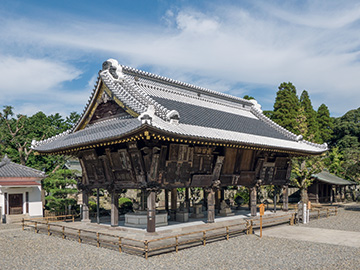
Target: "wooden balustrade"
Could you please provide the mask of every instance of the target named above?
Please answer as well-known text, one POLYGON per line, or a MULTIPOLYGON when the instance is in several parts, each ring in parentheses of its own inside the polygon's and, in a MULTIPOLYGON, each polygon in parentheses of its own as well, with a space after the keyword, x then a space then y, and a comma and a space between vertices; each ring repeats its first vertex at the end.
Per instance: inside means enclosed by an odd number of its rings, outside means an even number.
MULTIPOLYGON (((208 229, 179 234, 171 236, 147 240, 140 240, 87 230, 79 229, 61 225, 54 222, 49 222, 49 219, 43 221, 36 219, 22 219, 22 225, 23 231, 25 227, 34 228, 35 233, 43 232, 49 235, 58 235, 65 239, 74 239, 81 243, 86 243, 95 245, 98 247, 109 247, 117 249, 120 253, 124 251, 140 255, 141 254, 146 258, 152 254, 158 254, 164 252, 168 252, 172 250, 178 252, 181 247, 187 247, 200 244, 205 246, 210 240, 215 241, 224 239, 229 240, 230 237, 241 234, 253 234, 253 230, 259 228, 259 219, 258 218, 243 220, 239 223, 208 229)), ((295 216, 295 212, 282 215, 268 215, 263 216, 263 226, 269 226, 284 223, 294 224, 295 216)), ((328 216, 332 214, 337 214, 337 207, 330 207, 325 209, 321 208, 315 208, 310 211, 316 212, 318 217, 324 213, 328 216)), ((72 221, 74 215, 66 215, 71 217, 72 221)))

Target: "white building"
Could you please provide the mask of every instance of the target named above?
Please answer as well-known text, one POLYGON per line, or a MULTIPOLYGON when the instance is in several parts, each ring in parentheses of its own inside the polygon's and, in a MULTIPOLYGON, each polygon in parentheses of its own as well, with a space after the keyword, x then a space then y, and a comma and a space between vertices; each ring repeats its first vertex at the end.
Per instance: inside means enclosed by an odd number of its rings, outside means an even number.
POLYGON ((41 193, 41 180, 45 177, 45 173, 13 162, 6 156, 0 161, 0 200, 1 214, 4 221, 8 222, 16 217, 27 216, 34 217, 39 216, 43 216, 43 206, 41 193))

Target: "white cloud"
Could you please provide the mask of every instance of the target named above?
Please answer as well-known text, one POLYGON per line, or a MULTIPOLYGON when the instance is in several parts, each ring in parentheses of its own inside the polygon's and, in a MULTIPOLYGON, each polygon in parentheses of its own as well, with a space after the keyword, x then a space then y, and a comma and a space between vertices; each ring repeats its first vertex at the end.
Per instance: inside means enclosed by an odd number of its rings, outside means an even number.
POLYGON ((3 89, 2 94, 3 97, 14 98, 20 95, 36 95, 43 94, 49 91, 53 88, 66 81, 71 81, 77 78, 81 73, 80 71, 66 64, 54 62, 50 60, 44 59, 20 58, 8 57, 0 56, 0 87, 3 89))
MULTIPOLYGON (((292 81, 297 87, 299 94, 305 88, 312 96, 314 107, 326 102, 332 112, 338 114, 359 106, 358 93, 360 82, 360 65, 359 58, 360 38, 356 25, 360 17, 360 5, 350 3, 344 4, 310 1, 303 6, 294 6, 290 3, 275 5, 265 1, 250 7, 244 7, 223 5, 201 10, 195 9, 169 10, 165 13, 162 22, 166 25, 140 24, 132 24, 120 25, 100 22, 95 19, 87 21, 67 17, 59 26, 53 26, 39 20, 7 20, 0 32, 0 38, 6 42, 2 50, 11 50, 11 44, 16 43, 16 48, 23 48, 22 54, 30 53, 25 49, 31 46, 33 53, 38 55, 59 53, 64 62, 68 58, 85 57, 90 54, 117 58, 121 63, 138 67, 144 66, 151 67, 153 72, 160 71, 163 75, 168 76, 213 89, 248 94, 239 89, 233 89, 239 82, 249 85, 266 85, 270 91, 275 92, 279 84, 284 81, 292 81)), ((29 57, 22 59, 8 58, 1 59, 0 74, 0 83, 4 89, 14 89, 18 94, 33 93, 44 93, 66 81, 72 81, 80 75, 80 71, 70 65, 48 59, 36 59, 29 57)), ((264 95, 252 93, 261 103, 264 95)), ((88 81, 93 86, 96 75, 88 81)))

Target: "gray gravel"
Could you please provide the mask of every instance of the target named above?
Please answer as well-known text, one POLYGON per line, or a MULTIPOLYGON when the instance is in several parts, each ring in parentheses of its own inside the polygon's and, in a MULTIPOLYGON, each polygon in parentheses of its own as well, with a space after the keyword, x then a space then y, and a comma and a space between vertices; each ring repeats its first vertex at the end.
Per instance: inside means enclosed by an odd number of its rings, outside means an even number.
MULTIPOLYGON (((74 241, 64 240, 54 237, 27 231, 22 232, 21 228, 7 225, 0 225, 0 269, 141 269, 268 269, 359 269, 360 261, 360 249, 348 247, 322 244, 267 237, 261 239, 254 235, 236 237, 226 241, 222 241, 179 251, 178 253, 172 253, 151 257, 147 261, 143 258, 106 249, 78 243, 74 241)), ((358 230, 359 224, 360 211, 341 210, 337 217, 333 217, 312 222, 311 226, 322 226, 329 228, 335 224, 344 225, 343 229, 358 230), (355 226, 355 219, 359 223, 355 226), (352 223, 354 227, 349 227, 352 223)))
POLYGON ((360 204, 350 203, 352 204, 340 205, 339 207, 338 216, 330 216, 329 218, 311 219, 310 223, 306 225, 301 225, 304 226, 331 229, 339 230, 352 231, 360 232, 360 204))

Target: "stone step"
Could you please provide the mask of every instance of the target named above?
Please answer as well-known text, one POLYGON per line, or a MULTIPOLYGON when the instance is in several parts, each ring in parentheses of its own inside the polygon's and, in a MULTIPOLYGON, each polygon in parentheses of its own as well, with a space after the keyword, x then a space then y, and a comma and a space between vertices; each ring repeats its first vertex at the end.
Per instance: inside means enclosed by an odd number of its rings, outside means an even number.
POLYGON ((23 218, 28 218, 30 217, 29 214, 21 214, 17 215, 6 215, 6 223, 9 224, 17 223, 21 223, 23 218))

